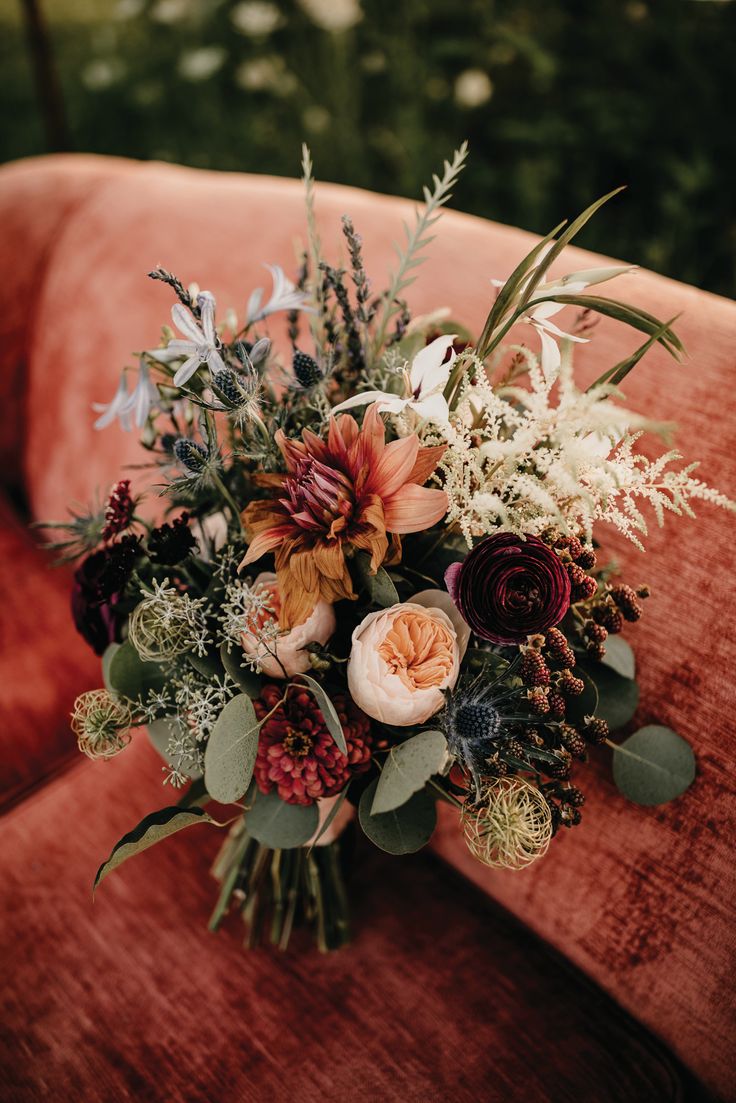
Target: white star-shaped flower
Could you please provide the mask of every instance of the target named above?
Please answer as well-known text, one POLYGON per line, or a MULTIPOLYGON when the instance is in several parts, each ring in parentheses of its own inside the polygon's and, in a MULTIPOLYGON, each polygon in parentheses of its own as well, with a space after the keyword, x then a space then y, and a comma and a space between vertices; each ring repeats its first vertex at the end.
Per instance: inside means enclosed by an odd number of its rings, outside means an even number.
POLYGON ((379 412, 399 414, 409 409, 415 412, 419 418, 438 424, 447 424, 449 420, 449 409, 444 393, 456 356, 452 346, 456 334, 449 334, 437 338, 417 353, 406 376, 407 393, 403 398, 391 393, 376 390, 363 392, 353 396, 334 408, 335 413, 375 402, 379 412))

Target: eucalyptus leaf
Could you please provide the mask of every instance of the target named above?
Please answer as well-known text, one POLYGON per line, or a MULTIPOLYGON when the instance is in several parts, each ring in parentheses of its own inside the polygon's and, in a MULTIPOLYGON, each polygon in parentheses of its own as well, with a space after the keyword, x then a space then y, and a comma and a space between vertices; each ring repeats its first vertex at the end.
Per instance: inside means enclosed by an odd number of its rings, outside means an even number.
POLYGON ((108 691, 114 693, 115 691, 112 687, 110 681, 110 667, 112 660, 119 649, 121 645, 115 642, 111 642, 108 646, 102 656, 101 661, 103 684, 108 691))
POLYGON ((205 783, 208 791, 213 798, 223 803, 231 803, 239 800, 246 792, 250 784, 256 759, 261 722, 257 717, 251 699, 245 694, 239 694, 226 704, 214 725, 208 741, 205 753, 205 783))
POLYGON ((289 849, 301 846, 308 842, 318 829, 319 821, 319 813, 316 803, 305 805, 287 804, 273 791, 268 794, 264 794, 258 791, 251 809, 246 814, 246 828, 249 834, 263 845, 276 849, 289 849))
POLYGON ((668 802, 681 795, 693 782, 696 772, 695 756, 689 744, 668 727, 650 725, 640 729, 613 750, 613 774, 615 783, 624 796, 640 805, 653 806, 668 802))
POLYGON ((362 586, 366 591, 372 603, 383 608, 390 607, 400 601, 399 596, 395 586, 387 571, 380 567, 374 575, 370 570, 370 556, 364 552, 359 552, 354 559, 356 572, 362 586))
MULTIPOLYGON (((639 703, 639 687, 635 680, 623 676, 610 666, 603 663, 586 660, 578 660, 578 666, 595 684, 598 694, 597 716, 605 720, 611 730, 616 730, 626 725, 633 718, 639 703)), ((575 671, 579 674, 580 670, 575 671)))
POLYGON ((128 640, 121 644, 110 660, 107 675, 111 691, 132 700, 145 697, 150 690, 157 692, 163 688, 166 682, 165 673, 158 663, 142 661, 132 643, 128 640))
POLYGON ((626 640, 619 635, 609 635, 605 645, 606 652, 604 657, 601 661, 623 677, 631 679, 635 679, 636 667, 635 656, 633 650, 626 640))
POLYGON ((372 816, 391 811, 405 804, 432 776, 441 772, 448 759, 447 741, 442 731, 424 731, 391 748, 384 762, 370 811, 372 816))
POLYGON ((225 671, 230 677, 246 695, 253 699, 257 698, 261 691, 261 679, 255 672, 248 667, 240 666, 241 651, 236 645, 229 651, 226 643, 220 648, 220 658, 225 671))
POLYGON ((298 675, 304 680, 315 697, 329 731, 338 747, 343 754, 347 755, 347 745, 340 720, 332 702, 321 684, 309 675, 302 674, 298 675))
POLYGON ((198 672, 208 679, 215 677, 222 677, 225 671, 218 652, 210 649, 205 655, 199 655, 194 652, 189 653, 186 657, 189 662, 194 668, 198 672))
POLYGON ((359 821, 363 830, 370 840, 380 849, 395 855, 412 853, 422 848, 430 839, 436 825, 436 808, 434 798, 423 788, 398 809, 375 815, 371 812, 378 783, 377 778, 366 789, 362 795, 359 807, 359 821))
POLYGON ((93 886, 93 892, 106 876, 128 859, 175 833, 196 823, 208 823, 220 826, 210 815, 199 808, 182 809, 177 806, 170 806, 146 816, 133 830, 122 837, 115 845, 109 857, 98 869, 93 886))

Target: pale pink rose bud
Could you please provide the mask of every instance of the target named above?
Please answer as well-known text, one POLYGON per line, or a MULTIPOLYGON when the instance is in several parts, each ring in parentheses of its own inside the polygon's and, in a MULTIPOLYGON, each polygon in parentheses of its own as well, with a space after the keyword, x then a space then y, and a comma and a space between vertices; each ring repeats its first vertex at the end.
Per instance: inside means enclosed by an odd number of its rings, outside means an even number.
POLYGON ((453 687, 458 677, 461 658, 467 644, 468 634, 459 617, 451 614, 452 604, 447 594, 440 591, 425 591, 411 601, 368 615, 354 631, 348 670, 348 684, 351 697, 362 710, 374 719, 397 726, 421 724, 444 706, 443 690, 453 687))
POLYGON ((310 670, 309 652, 304 648, 311 643, 325 644, 335 631, 336 621, 332 605, 324 601, 318 601, 312 613, 303 623, 276 637, 272 627, 278 625, 281 603, 276 575, 271 572, 263 572, 257 576, 253 584, 253 590, 268 594, 272 612, 265 610, 259 613, 255 623, 249 622, 241 636, 243 650, 248 657, 257 659, 260 670, 270 678, 290 677, 310 670))

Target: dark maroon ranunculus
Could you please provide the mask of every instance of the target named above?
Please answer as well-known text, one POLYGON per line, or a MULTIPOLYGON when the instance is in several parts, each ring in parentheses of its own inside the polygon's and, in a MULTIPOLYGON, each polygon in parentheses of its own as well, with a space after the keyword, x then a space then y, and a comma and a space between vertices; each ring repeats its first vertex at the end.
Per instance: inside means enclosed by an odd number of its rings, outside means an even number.
POLYGON ((500 533, 486 538, 476 545, 461 563, 452 564, 445 573, 445 581, 449 592, 458 609, 475 634, 481 638, 500 645, 523 643, 529 635, 544 632, 561 621, 570 606, 571 583, 567 572, 557 553, 537 537, 528 536, 524 539, 509 533, 500 533))
POLYGON ((98 656, 103 654, 109 643, 119 641, 120 624, 115 612, 115 606, 128 581, 140 550, 140 539, 134 536, 124 536, 121 540, 86 557, 75 571, 71 596, 71 609, 76 628, 98 656))

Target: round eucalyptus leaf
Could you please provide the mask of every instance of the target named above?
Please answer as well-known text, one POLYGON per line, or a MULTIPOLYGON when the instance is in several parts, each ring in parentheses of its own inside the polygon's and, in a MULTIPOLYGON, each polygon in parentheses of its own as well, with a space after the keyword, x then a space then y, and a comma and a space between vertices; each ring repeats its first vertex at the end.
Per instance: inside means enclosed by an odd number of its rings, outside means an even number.
POLYGON ((292 849, 306 844, 319 828, 319 812, 316 804, 306 805, 287 804, 274 792, 265 795, 258 790, 251 810, 246 813, 246 825, 248 833, 260 843, 274 849, 292 849))
POLYGON ((372 815, 388 812, 405 804, 415 792, 423 788, 427 780, 435 774, 440 773, 448 760, 447 739, 441 731, 424 731, 391 748, 384 762, 371 809, 372 815))
POLYGON ((626 640, 619 635, 610 635, 605 643, 605 655, 602 660, 603 664, 610 667, 624 678, 635 679, 636 667, 635 656, 633 650, 626 640))
POLYGON ((375 815, 371 814, 378 782, 377 778, 366 789, 362 795, 359 807, 359 821, 366 835, 380 849, 395 855, 412 853, 420 849, 429 841, 436 825, 436 810, 435 801, 425 789, 421 789, 399 808, 375 815))
POLYGON ((611 667, 601 662, 592 662, 585 660, 577 665, 594 681, 598 694, 598 703, 596 715, 607 722, 611 730, 620 729, 632 719, 638 706, 639 698, 639 686, 633 679, 623 677, 611 667))
POLYGON ((164 687, 166 680, 162 667, 154 662, 142 661, 131 641, 127 640, 122 643, 111 657, 107 671, 107 676, 111 691, 132 700, 146 697, 149 690, 159 691, 164 687))
POLYGON ((664 726, 650 725, 640 729, 613 750, 613 774, 615 783, 624 796, 638 804, 648 806, 663 804, 681 795, 694 781, 696 770, 695 756, 689 744, 672 730, 664 726))
POLYGON ((239 694, 227 703, 216 720, 208 740, 205 755, 205 779, 207 790, 213 798, 223 803, 238 801, 246 792, 250 784, 256 759, 261 722, 257 718, 252 702, 246 694, 239 694))

